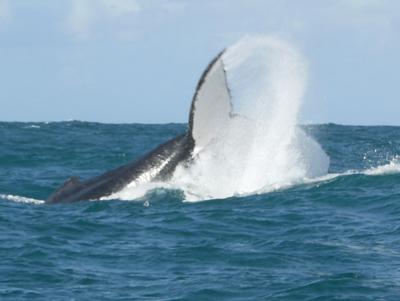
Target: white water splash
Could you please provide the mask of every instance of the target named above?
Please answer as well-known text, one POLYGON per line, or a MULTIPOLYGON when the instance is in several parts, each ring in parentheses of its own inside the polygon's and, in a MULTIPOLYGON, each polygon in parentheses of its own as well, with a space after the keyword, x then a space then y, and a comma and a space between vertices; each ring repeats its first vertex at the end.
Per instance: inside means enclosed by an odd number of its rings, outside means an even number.
POLYGON ((310 179, 305 179, 303 183, 306 184, 323 182, 327 182, 337 179, 335 178, 357 175, 364 175, 373 177, 378 176, 382 176, 396 174, 400 174, 400 156, 395 156, 389 163, 366 169, 362 170, 348 170, 344 172, 340 173, 330 173, 323 176, 310 179))
POLYGON ((230 119, 223 129, 218 129, 214 138, 209 145, 196 155, 195 162, 190 168, 178 167, 171 182, 174 186, 184 190, 187 200, 192 201, 262 193, 299 183, 307 179, 318 177, 328 173, 329 159, 318 144, 304 133, 296 124, 306 83, 306 65, 301 55, 285 42, 274 38, 262 37, 246 38, 229 48, 222 57, 232 98, 235 117, 230 119))
POLYGON ((28 130, 28 128, 37 129, 42 128, 38 125, 30 125, 23 128, 27 128, 28 130))
POLYGON ((0 199, 2 199, 19 203, 26 203, 40 205, 38 204, 43 204, 46 202, 43 200, 39 200, 31 198, 20 196, 12 195, 0 194, 0 199))
POLYGON ((368 169, 363 172, 366 175, 372 175, 370 176, 393 174, 400 173, 400 156, 396 156, 387 164, 382 165, 368 169))

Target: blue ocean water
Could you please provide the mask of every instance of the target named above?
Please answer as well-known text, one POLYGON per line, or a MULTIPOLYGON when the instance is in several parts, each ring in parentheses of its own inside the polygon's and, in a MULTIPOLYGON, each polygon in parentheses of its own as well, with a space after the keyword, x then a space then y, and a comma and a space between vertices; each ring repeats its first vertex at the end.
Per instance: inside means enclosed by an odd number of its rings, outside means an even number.
POLYGON ((397 162, 400 151, 400 127, 367 127, 324 125, 304 126, 306 132, 318 141, 330 158, 329 176, 314 182, 307 182, 270 193, 191 203, 184 202, 183 191, 159 189, 148 193, 145 198, 135 201, 99 201, 54 205, 45 205, 36 200, 43 200, 71 175, 88 178, 139 157, 160 143, 185 131, 187 125, 177 124, 155 125, 121 124, 103 124, 73 121, 56 123, 0 123, 0 300, 297 300, 400 300, 400 166, 397 162))

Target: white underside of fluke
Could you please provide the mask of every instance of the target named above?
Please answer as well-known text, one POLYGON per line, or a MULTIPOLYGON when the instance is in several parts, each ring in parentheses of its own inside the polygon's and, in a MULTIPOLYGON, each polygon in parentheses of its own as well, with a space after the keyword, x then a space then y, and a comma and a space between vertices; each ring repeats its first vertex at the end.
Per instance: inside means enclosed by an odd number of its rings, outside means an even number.
POLYGON ((211 68, 205 77, 203 85, 200 87, 194 100, 194 111, 192 135, 195 141, 194 155, 206 147, 215 137, 220 136, 222 130, 223 131, 229 121, 232 109, 228 86, 227 85, 225 72, 223 63, 220 58, 211 68))

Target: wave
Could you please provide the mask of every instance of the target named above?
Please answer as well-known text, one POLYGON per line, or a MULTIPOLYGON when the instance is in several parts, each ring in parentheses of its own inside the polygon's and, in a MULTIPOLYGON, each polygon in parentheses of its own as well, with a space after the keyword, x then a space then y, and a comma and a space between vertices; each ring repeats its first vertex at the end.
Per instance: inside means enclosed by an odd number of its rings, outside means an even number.
POLYGON ((370 177, 385 176, 387 175, 400 174, 400 165, 399 156, 395 156, 389 163, 369 168, 362 170, 348 170, 344 172, 340 173, 329 173, 323 176, 318 177, 310 179, 305 178, 298 184, 305 184, 320 183, 329 182, 336 179, 341 177, 345 177, 357 175, 364 175, 370 177))
POLYGON ((376 176, 377 175, 384 175, 400 173, 400 156, 395 156, 389 163, 375 167, 370 168, 362 172, 366 175, 376 176))
POLYGON ((0 194, 0 199, 2 199, 19 203, 35 204, 37 205, 44 204, 45 202, 44 200, 40 200, 26 197, 14 195, 0 194))
POLYGON ((40 129, 42 127, 40 125, 34 124, 30 124, 32 125, 28 125, 23 128, 29 129, 28 128, 36 129, 40 129))

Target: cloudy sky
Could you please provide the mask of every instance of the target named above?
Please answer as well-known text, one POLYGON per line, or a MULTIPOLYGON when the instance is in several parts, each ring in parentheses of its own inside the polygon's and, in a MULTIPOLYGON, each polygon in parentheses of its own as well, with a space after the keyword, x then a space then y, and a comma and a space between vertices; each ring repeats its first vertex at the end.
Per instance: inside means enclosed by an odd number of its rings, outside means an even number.
POLYGON ((246 35, 261 34, 277 36, 288 41, 301 50, 309 65, 309 83, 301 118, 302 123, 383 124, 400 125, 400 78, 397 72, 400 68, 400 1, 390 0, 201 0, 0 0, 0 121, 46 121, 74 119, 107 122, 144 122, 149 123, 186 122, 191 98, 199 76, 211 58, 222 49, 246 35))

